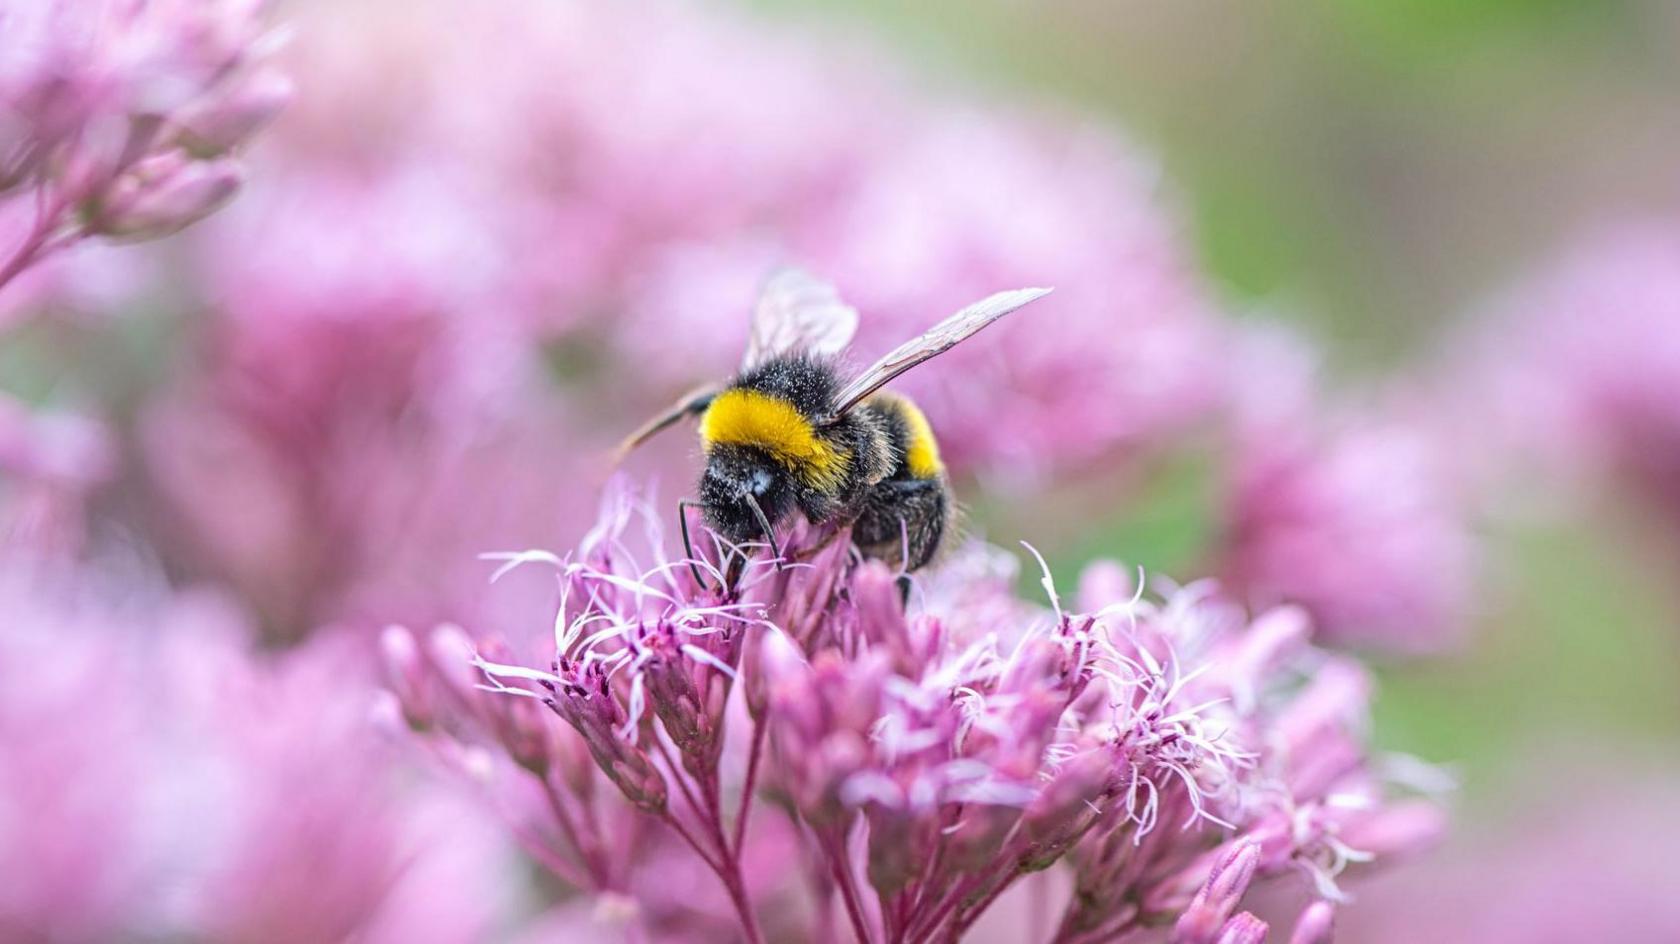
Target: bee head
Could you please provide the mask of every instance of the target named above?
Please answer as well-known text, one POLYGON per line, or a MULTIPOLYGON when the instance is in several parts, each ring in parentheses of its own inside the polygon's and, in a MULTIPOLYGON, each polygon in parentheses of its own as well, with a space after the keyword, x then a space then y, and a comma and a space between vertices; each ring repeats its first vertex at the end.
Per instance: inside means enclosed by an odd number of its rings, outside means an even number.
POLYGON ((771 527, 775 527, 793 508, 795 497, 789 473, 765 451, 753 447, 719 446, 710 450, 699 488, 699 497, 705 510, 708 524, 723 537, 738 542, 767 538, 754 504, 771 527))

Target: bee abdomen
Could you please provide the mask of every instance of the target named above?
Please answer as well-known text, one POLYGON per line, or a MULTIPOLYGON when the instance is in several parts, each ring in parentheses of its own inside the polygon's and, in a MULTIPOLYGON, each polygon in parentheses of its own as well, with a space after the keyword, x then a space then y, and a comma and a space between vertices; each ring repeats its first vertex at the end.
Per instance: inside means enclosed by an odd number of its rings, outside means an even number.
POLYGON ((950 516, 950 493, 942 478, 928 479, 896 478, 883 481, 871 489, 852 531, 853 542, 865 556, 886 561, 889 565, 915 571, 927 564, 937 553, 945 534, 950 516))
POLYGON ((936 437, 924 414, 911 400, 899 394, 883 392, 873 397, 865 409, 876 416, 884 427, 894 455, 890 477, 928 480, 944 478, 944 470, 936 437))
POLYGON ((890 455, 886 476, 871 486, 853 528, 852 539, 864 555, 913 571, 925 565, 938 553, 951 517, 951 497, 934 434, 923 413, 908 399, 896 394, 881 393, 858 411, 873 417, 883 431, 890 455))

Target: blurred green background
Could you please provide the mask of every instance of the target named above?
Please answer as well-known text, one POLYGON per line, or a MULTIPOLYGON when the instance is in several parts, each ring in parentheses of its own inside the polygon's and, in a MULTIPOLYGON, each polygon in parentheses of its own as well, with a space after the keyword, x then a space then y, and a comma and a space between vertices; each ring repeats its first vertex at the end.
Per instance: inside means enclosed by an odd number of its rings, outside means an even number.
MULTIPOLYGON (((1161 162, 1163 186, 1183 210, 1206 269, 1235 312, 1257 311, 1296 322, 1327 346, 1329 373, 1350 381, 1441 357, 1452 325, 1586 228, 1614 217, 1680 212, 1680 5, 1667 0, 1089 0, 922 0, 753 0, 753 5, 790 20, 840 21, 895 44, 929 71, 1009 97, 1042 97, 1113 119, 1161 162)), ((1385 665, 1375 724, 1382 744, 1452 765, 1465 783, 1460 805, 1468 817, 1544 791, 1543 768, 1571 755, 1648 769, 1680 757, 1680 550, 1630 508, 1605 500, 1577 512, 1521 524, 1486 524, 1489 548, 1480 628, 1470 653, 1446 660, 1385 665)), ((1072 542, 1053 562, 1065 581, 1092 556, 1114 556, 1171 574, 1188 572, 1209 507, 1207 476, 1194 467, 1165 469, 1135 510, 1072 542)))

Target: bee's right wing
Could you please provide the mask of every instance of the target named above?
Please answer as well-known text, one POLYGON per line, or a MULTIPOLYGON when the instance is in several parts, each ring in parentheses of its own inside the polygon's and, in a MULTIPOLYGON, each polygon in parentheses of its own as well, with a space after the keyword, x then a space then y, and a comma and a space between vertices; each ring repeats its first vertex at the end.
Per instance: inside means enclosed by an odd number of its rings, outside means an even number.
POLYGON ((857 328, 859 317, 857 311, 844 303, 833 286, 795 268, 784 268, 772 274, 755 305, 747 348, 741 369, 748 370, 777 355, 798 351, 821 355, 836 355, 849 344, 857 328))
POLYGON ((849 383, 837 396, 833 417, 843 416, 875 391, 909 369, 948 350, 1002 317, 1049 293, 1049 288, 1026 288, 994 294, 957 312, 924 333, 890 352, 849 383))

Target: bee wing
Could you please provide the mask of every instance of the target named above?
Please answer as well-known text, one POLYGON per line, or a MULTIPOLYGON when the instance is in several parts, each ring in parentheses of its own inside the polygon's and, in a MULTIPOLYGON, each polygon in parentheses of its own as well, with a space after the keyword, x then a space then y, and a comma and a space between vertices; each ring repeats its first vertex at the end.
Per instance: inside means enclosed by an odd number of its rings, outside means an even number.
POLYGON ((834 417, 842 416, 875 391, 911 368, 948 350, 1002 317, 1049 293, 1049 288, 1028 288, 998 293, 962 309, 920 336, 894 349, 849 383, 837 396, 834 417))
POLYGON ((794 351, 803 351, 824 355, 840 353, 850 342, 858 326, 858 312, 842 301, 834 287, 798 269, 786 268, 778 271, 768 280, 755 306, 747 349, 743 361, 743 370, 755 367, 771 357, 794 351))

